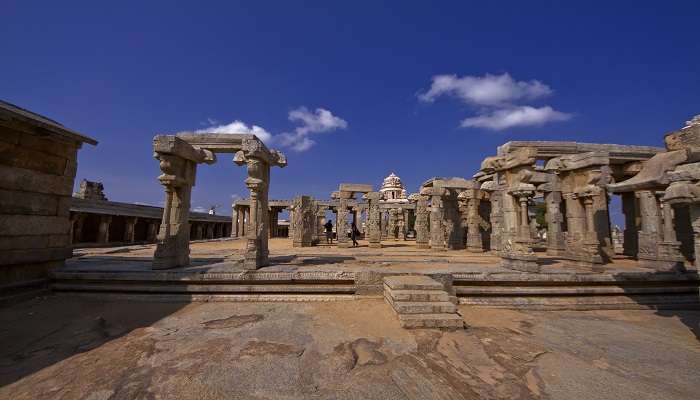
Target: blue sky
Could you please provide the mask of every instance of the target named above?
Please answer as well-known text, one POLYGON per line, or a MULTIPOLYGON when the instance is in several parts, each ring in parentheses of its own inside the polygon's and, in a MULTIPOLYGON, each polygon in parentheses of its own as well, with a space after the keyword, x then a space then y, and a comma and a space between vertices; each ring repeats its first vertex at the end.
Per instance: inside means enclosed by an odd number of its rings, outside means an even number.
MULTIPOLYGON (((325 198, 341 182, 378 183, 392 171, 402 177, 410 193, 431 176, 472 176, 485 156, 494 154, 496 146, 510 140, 571 140, 608 143, 662 145, 663 133, 682 127, 683 122, 700 113, 700 1, 621 2, 387 2, 368 1, 240 2, 45 2, 0 0, 0 43, 0 98, 57 120, 100 141, 98 147, 86 146, 80 151, 78 177, 103 181, 110 200, 159 204, 164 195, 155 178, 160 173, 150 150, 153 134, 202 129, 239 122, 235 127, 253 129, 271 137, 271 147, 280 148, 288 155, 289 167, 273 170, 270 198, 289 198, 302 193, 325 198)), ((220 203, 227 214, 231 196, 245 196, 244 171, 223 154, 216 165, 200 167, 192 203, 197 208, 220 203)))

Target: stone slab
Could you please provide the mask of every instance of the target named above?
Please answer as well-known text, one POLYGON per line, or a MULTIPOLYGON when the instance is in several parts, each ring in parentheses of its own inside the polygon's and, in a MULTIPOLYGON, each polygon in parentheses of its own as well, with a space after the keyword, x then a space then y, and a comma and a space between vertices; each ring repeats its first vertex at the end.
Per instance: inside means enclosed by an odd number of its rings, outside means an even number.
POLYGON ((464 321, 462 317, 457 314, 399 314, 399 319, 401 327, 408 329, 425 328, 438 328, 459 329, 464 327, 464 321))
POLYGON ((390 276, 384 278, 384 282, 391 290, 444 290, 444 286, 440 283, 429 277, 424 275, 403 275, 399 276, 390 276))
POLYGON ((394 290, 385 285, 385 289, 395 301, 408 302, 444 302, 449 301, 449 296, 447 292, 436 290, 394 290))

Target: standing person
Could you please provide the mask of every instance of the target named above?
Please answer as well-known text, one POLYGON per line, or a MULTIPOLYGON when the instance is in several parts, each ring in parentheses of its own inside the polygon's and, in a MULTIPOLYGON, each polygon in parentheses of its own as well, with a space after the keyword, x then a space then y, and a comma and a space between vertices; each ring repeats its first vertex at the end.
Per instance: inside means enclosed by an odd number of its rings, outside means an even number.
POLYGON ((324 226, 325 228, 326 240, 327 244, 332 244, 333 236, 333 227, 332 220, 328 220, 324 226))
POLYGON ((353 247, 355 247, 359 246, 359 244, 356 239, 360 232, 359 231, 357 227, 355 222, 352 222, 351 227, 351 238, 353 243, 353 247))

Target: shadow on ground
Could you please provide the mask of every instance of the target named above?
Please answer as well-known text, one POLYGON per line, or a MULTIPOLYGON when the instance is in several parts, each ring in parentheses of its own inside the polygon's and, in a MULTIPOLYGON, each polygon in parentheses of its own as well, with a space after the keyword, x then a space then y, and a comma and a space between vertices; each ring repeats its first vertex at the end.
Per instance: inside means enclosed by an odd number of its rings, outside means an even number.
POLYGON ((700 278, 696 272, 677 273, 667 272, 656 272, 638 273, 618 273, 613 275, 616 280, 625 281, 639 280, 640 275, 644 275, 646 282, 642 282, 637 286, 623 286, 624 290, 629 293, 628 297, 645 307, 654 310, 655 314, 665 317, 676 318, 689 328, 700 343, 700 313, 687 311, 692 310, 700 310, 700 278), (667 281, 668 293, 660 292, 651 295, 640 296, 636 290, 655 281, 667 281), (673 303, 667 303, 664 299, 664 294, 668 294, 677 300, 673 303))
POLYGON ((88 298, 49 295, 0 308, 0 386, 5 386, 24 377, 77 354, 89 351, 140 328, 149 326, 183 307, 185 303, 125 303, 115 307, 94 297, 88 298))

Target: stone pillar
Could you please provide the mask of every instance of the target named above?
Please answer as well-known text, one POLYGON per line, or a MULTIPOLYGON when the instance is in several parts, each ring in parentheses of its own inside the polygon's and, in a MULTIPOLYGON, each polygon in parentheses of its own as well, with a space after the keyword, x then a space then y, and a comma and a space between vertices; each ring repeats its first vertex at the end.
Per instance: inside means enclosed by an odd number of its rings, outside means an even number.
POLYGON ((82 238, 82 234, 84 221, 86 217, 86 214, 78 213, 74 213, 76 214, 71 215, 71 231, 70 235, 71 243, 77 243, 81 242, 82 238))
POLYGON ((317 217, 314 209, 314 204, 310 196, 300 196, 294 199, 292 210, 294 215, 293 242, 293 247, 311 247, 314 236, 314 219, 317 217))
POLYGON ((533 172, 537 151, 533 148, 521 148, 507 155, 503 163, 499 168, 505 174, 505 181, 506 191, 503 195, 503 212, 504 232, 505 236, 501 253, 503 267, 528 272, 539 272, 539 267, 537 263, 537 258, 532 247, 533 241, 531 237, 528 208, 529 201, 535 195, 535 186, 529 182, 533 172))
POLYGON ((157 240, 158 224, 156 221, 149 220, 147 226, 147 236, 146 238, 147 242, 152 243, 156 241, 157 240))
POLYGON ((189 240, 190 228, 188 223, 191 197, 191 189, 194 184, 196 169, 196 162, 171 154, 156 153, 163 174, 158 177, 165 190, 165 202, 163 216, 152 266, 153 269, 164 269, 185 266, 189 265, 189 240))
POLYGON ((561 192, 557 191, 548 191, 544 196, 546 208, 547 236, 547 255, 558 256, 565 254, 566 246, 566 238, 563 229, 563 217, 561 208, 562 196, 561 192))
POLYGON ((674 222, 674 209, 668 202, 663 201, 659 204, 659 199, 664 193, 660 192, 642 191, 640 195, 640 206, 642 210, 642 231, 645 235, 644 239, 640 236, 640 258, 646 266, 663 271, 671 270, 686 271, 683 264, 684 258, 680 251, 681 243, 677 240, 674 222))
POLYGON ((389 209, 388 212, 387 236, 388 239, 395 240, 397 239, 397 232, 396 234, 397 226, 397 214, 396 209, 389 209))
POLYGON ((322 243, 325 239, 325 226, 324 228, 325 220, 325 211, 326 213, 325 207, 318 205, 316 207, 316 239, 317 243, 322 243))
POLYGON ((252 154, 239 151, 234 158, 234 162, 239 165, 247 165, 248 178, 245 181, 246 185, 250 191, 250 197, 249 218, 246 229, 246 248, 244 256, 244 268, 250 270, 265 266, 269 264, 268 237, 268 204, 269 174, 270 166, 263 160, 252 154))
POLYGON ((695 202, 695 203, 690 204, 690 210, 691 224, 694 236, 694 252, 695 262, 696 268, 700 262, 700 203, 695 202))
POLYGON ((406 217, 405 212, 403 208, 396 209, 396 211, 397 225, 398 235, 400 239, 405 241, 406 239, 406 217))
POLYGON ((125 226, 124 241, 127 243, 134 243, 135 239, 135 224, 137 223, 138 219, 137 217, 126 217, 125 220, 125 226))
POLYGON ((337 213, 337 221, 336 226, 338 247, 344 248, 348 248, 352 246, 351 242, 347 235, 348 225, 347 219, 348 213, 348 202, 352 196, 352 192, 347 192, 339 191, 339 203, 337 213))
POLYGON ((370 249, 371 248, 381 248, 381 211, 379 207, 379 202, 381 198, 381 192, 368 192, 365 196, 368 202, 366 234, 370 249))
POLYGON ((270 211, 270 226, 269 233, 270 231, 269 237, 277 237, 278 235, 278 225, 279 209, 277 208, 271 208, 270 211))
POLYGON ((231 237, 238 237, 238 209, 235 205, 233 208, 232 217, 232 222, 231 237))
POLYGON ((440 188, 432 188, 430 193, 431 197, 430 214, 430 248, 434 250, 443 251, 447 250, 447 245, 445 227, 443 223, 444 217, 444 211, 442 201, 444 189, 440 188))
POLYGON ((622 209, 625 219, 625 226, 623 236, 623 254, 628 256, 637 257, 639 249, 638 246, 638 234, 641 222, 637 202, 637 198, 634 192, 626 192, 621 194, 622 209))
POLYGON ((484 251, 482 237, 480 230, 481 215, 479 214, 480 202, 479 194, 477 189, 469 189, 462 192, 459 196, 466 207, 466 219, 467 235, 466 246, 468 251, 480 253, 484 251))
POLYGON ((416 240, 418 248, 425 249, 430 248, 430 227, 429 218, 428 201, 429 197, 421 192, 421 193, 416 200, 415 220, 416 240))
MULTIPOLYGON (((490 251, 499 253, 502 250, 503 234, 504 227, 503 222, 503 209, 502 205, 503 201, 503 192, 498 184, 498 176, 494 174, 494 181, 488 182, 488 193, 491 207, 489 216, 490 230, 490 251)), ((484 189, 484 185, 482 185, 482 189, 484 189)))
POLYGON ((99 218, 99 222, 97 239, 97 243, 104 244, 109 243, 110 239, 109 235, 110 227, 112 216, 106 215, 101 215, 99 218))
POLYGON ((250 206, 243 206, 243 217, 241 221, 241 236, 246 237, 249 228, 250 216, 250 206))

